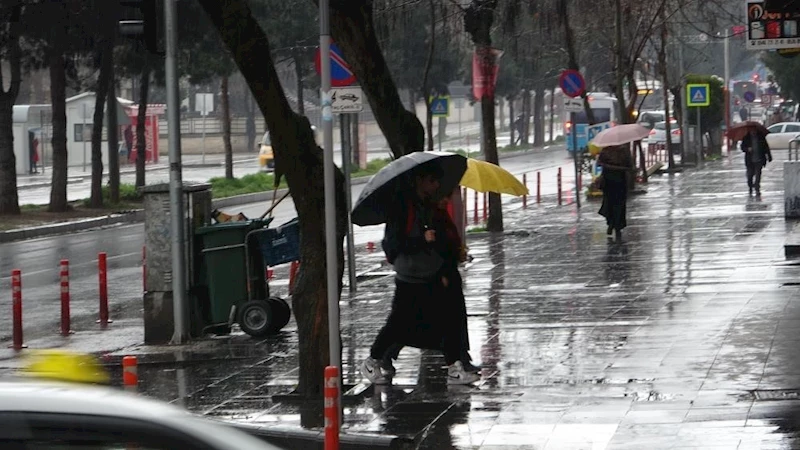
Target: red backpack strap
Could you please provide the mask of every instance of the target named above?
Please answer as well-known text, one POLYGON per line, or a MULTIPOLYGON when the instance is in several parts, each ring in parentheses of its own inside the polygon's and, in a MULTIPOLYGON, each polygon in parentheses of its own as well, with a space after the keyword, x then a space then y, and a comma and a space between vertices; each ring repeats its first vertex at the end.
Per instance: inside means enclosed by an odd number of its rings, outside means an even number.
POLYGON ((409 235, 413 229, 415 221, 415 209, 412 201, 408 199, 407 204, 407 216, 406 231, 406 235, 409 235))

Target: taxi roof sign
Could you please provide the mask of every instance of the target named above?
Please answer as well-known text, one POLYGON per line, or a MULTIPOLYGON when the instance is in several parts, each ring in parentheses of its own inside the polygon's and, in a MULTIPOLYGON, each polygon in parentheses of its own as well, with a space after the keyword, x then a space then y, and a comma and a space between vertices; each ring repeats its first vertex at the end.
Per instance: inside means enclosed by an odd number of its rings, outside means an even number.
POLYGON ((31 353, 27 358, 28 362, 23 371, 26 376, 34 378, 81 383, 104 384, 110 384, 110 378, 108 372, 91 355, 62 351, 44 350, 31 353))

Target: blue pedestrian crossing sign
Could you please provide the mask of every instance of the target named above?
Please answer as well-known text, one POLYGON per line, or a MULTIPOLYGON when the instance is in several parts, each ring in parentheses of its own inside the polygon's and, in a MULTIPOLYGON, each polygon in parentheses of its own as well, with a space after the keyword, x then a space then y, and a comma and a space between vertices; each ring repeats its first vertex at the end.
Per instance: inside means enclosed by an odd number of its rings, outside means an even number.
POLYGON ((450 96, 439 96, 435 97, 430 97, 430 105, 431 113, 433 117, 449 117, 450 107, 450 96))
POLYGON ((687 107, 706 107, 710 105, 710 84, 687 84, 687 107))

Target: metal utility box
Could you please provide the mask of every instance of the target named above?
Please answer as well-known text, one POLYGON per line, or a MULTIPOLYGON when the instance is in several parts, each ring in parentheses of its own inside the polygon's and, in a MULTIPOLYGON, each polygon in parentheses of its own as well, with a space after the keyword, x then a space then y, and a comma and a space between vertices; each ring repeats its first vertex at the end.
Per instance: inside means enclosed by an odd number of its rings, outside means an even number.
MULTIPOLYGON (((172 254, 169 183, 144 186, 142 190, 144 198, 145 220, 145 256, 146 260, 144 306, 145 344, 168 344, 172 338, 174 326, 172 280, 172 254)), ((187 264, 187 288, 190 292, 193 288, 191 275, 199 262, 195 258, 201 253, 194 248, 200 244, 195 242, 193 229, 211 224, 212 194, 209 184, 184 183, 183 188, 184 212, 184 235, 186 239, 185 251, 187 264)), ((193 310, 189 317, 193 334, 201 325, 193 310)))

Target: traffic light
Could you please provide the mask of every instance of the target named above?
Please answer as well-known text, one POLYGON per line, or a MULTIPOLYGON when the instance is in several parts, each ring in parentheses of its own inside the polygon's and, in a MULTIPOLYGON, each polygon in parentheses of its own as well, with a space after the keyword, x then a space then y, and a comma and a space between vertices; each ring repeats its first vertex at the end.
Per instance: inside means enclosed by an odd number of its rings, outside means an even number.
POLYGON ((156 0, 120 0, 120 5, 125 8, 122 15, 124 19, 119 21, 119 30, 121 35, 143 40, 148 51, 153 54, 159 55, 163 55, 159 48, 158 29, 159 20, 158 9, 156 0), (135 20, 130 18, 138 16, 135 20), (134 13, 138 10, 138 14, 134 13))

